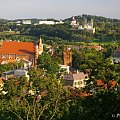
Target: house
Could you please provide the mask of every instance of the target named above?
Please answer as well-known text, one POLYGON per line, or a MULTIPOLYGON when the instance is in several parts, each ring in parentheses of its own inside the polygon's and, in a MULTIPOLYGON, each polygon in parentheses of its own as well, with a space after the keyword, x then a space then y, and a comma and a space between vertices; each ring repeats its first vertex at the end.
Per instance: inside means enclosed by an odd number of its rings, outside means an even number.
POLYGON ((29 79, 28 71, 27 70, 17 69, 15 70, 11 70, 3 73, 4 80, 9 80, 10 78, 17 77, 22 77, 23 76, 27 78, 28 81, 29 79))
POLYGON ((120 61, 120 46, 118 47, 116 47, 118 48, 114 51, 112 61, 116 63, 119 63, 120 61))
POLYGON ((15 62, 20 62, 18 61, 23 60, 27 62, 28 63, 28 61, 32 62, 28 64, 34 65, 36 64, 36 60, 38 59, 38 56, 42 54, 43 50, 43 46, 41 38, 40 39, 38 44, 36 44, 32 42, 27 42, 11 41, 0 41, 0 64, 5 64, 10 62, 14 63, 15 62))
POLYGON ((84 88, 86 86, 86 82, 88 79, 88 74, 84 74, 83 72, 79 72, 81 73, 69 74, 64 76, 64 78, 65 86, 69 85, 70 86, 78 88, 84 88))

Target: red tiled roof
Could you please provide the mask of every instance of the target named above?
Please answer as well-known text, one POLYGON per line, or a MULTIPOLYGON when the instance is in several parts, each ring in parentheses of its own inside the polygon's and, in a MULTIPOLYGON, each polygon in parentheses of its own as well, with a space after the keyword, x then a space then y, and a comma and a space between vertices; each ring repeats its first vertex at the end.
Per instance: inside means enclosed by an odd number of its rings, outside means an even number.
POLYGON ((120 46, 118 46, 114 52, 120 52, 120 46))
POLYGON ((107 83, 105 83, 101 80, 97 80, 96 83, 97 81, 97 86, 103 86, 101 85, 105 86, 103 87, 107 89, 109 86, 110 84, 110 87, 115 87, 115 86, 119 84, 115 81, 113 80, 112 80, 107 83))
POLYGON ((113 88, 114 87, 118 84, 116 81, 112 80, 109 82, 113 88))
POLYGON ((104 84, 102 80, 97 80, 96 83, 97 81, 97 86, 100 86, 104 84))
POLYGON ((30 42, 24 42, 10 41, 3 41, 0 49, 0 54, 34 54, 35 50, 35 48, 34 43, 30 42))

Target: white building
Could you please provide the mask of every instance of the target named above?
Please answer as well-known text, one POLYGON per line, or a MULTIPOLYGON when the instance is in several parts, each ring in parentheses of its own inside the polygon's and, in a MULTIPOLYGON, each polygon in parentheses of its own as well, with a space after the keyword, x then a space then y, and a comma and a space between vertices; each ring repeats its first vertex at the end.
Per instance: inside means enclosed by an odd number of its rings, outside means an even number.
POLYGON ((41 20, 43 21, 39 21, 40 26, 42 24, 50 25, 54 25, 56 23, 53 21, 41 20))
POLYGON ((71 26, 75 28, 79 26, 79 24, 75 18, 76 17, 72 17, 71 26))
POLYGON ((84 25, 80 25, 75 18, 76 17, 72 17, 71 24, 72 27, 74 28, 78 28, 80 30, 85 30, 89 32, 92 32, 94 34, 95 33, 95 29, 93 25, 93 20, 92 18, 90 22, 87 21, 87 19, 85 19, 85 24, 84 25))
POLYGON ((22 24, 26 24, 30 25, 31 24, 31 20, 24 20, 23 19, 22 24))
POLYGON ((55 22, 55 24, 64 24, 64 23, 61 19, 59 22, 55 22))
POLYGON ((92 18, 90 22, 87 22, 87 19, 85 19, 85 24, 83 26, 81 25, 77 28, 80 30, 85 30, 89 32, 92 32, 94 35, 95 31, 95 28, 93 26, 93 20, 92 18))
POLYGON ((81 73, 71 74, 65 75, 64 78, 65 86, 69 85, 70 86, 78 88, 84 88, 86 86, 86 82, 88 79, 88 74, 84 74, 83 72, 79 72, 81 73))

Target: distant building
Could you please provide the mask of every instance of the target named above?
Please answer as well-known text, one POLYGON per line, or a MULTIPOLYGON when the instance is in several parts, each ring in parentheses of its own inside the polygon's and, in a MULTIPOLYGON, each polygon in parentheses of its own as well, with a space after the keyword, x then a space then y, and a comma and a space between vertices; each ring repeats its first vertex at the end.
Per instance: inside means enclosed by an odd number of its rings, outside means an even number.
POLYGON ((79 27, 79 24, 75 18, 76 17, 72 17, 71 24, 72 27, 75 28, 79 27))
POLYGON ((86 86, 86 82, 88 79, 88 74, 84 74, 83 72, 79 72, 81 73, 71 74, 65 75, 64 78, 65 86, 69 85, 70 86, 78 88, 84 88, 86 86))
POLYGON ((38 44, 36 44, 32 42, 25 42, 9 41, 1 41, 0 44, 0 64, 5 64, 11 62, 19 62, 21 60, 28 61, 26 62, 30 61, 32 63, 28 63, 34 65, 35 65, 39 55, 41 55, 43 51, 43 46, 41 38, 40 39, 38 44))
POLYGON ((55 24, 64 24, 64 23, 61 19, 59 22, 55 22, 55 24))
POLYGON ((98 45, 89 45, 91 46, 87 46, 87 48, 94 49, 97 51, 100 51, 104 49, 102 46, 98 45))
POLYGON ((64 48, 63 53, 63 64, 68 66, 72 67, 72 49, 70 48, 64 48))
POLYGON ((87 46, 79 45, 73 45, 69 46, 71 49, 74 49, 78 51, 79 51, 84 48, 95 49, 96 51, 100 51, 104 49, 102 46, 98 45, 91 45, 87 46))
POLYGON ((28 81, 29 79, 28 71, 19 69, 15 70, 8 71, 3 73, 4 79, 4 80, 8 80, 12 77, 20 77, 25 76, 27 79, 28 81))
POLYGON ((80 30, 87 30, 85 31, 90 32, 94 34, 95 32, 95 28, 93 26, 93 19, 91 19, 90 23, 89 21, 88 23, 86 18, 85 21, 84 25, 80 25, 75 18, 76 17, 72 17, 71 24, 72 27, 77 29, 80 30))
POLYGON ((25 24, 30 25, 31 24, 31 20, 24 20, 23 19, 22 24, 25 24))
POLYGON ((39 22, 40 26, 42 24, 50 25, 54 25, 55 23, 55 21, 51 21, 44 20, 40 21, 39 22))
POLYGON ((93 26, 93 20, 92 18, 90 22, 87 22, 87 19, 85 19, 85 24, 83 26, 81 25, 77 28, 80 30, 85 30, 89 32, 92 32, 94 35, 95 31, 95 28, 93 26))
POLYGON ((118 47, 117 48, 114 52, 113 55, 113 59, 112 57, 113 61, 113 62, 118 63, 120 62, 120 46, 118 47))

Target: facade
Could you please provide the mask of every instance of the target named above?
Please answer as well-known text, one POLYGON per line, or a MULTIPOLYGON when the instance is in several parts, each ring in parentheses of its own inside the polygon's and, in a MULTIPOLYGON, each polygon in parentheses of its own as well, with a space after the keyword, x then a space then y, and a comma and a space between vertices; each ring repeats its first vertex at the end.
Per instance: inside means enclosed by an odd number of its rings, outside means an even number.
POLYGON ((66 65, 72 67, 72 49, 70 48, 64 48, 63 53, 63 65, 66 65))
POLYGON ((35 65, 39 55, 41 55, 41 54, 43 51, 43 46, 41 38, 40 39, 39 44, 36 44, 32 42, 26 42, 10 41, 1 41, 0 44, 0 64, 5 64, 11 62, 20 62, 18 61, 23 60, 30 61, 32 65, 35 65))
POLYGON ((70 86, 78 88, 84 88, 86 86, 86 82, 88 79, 88 74, 84 74, 83 72, 79 72, 81 73, 71 74, 65 75, 64 78, 65 86, 69 85, 70 86))

